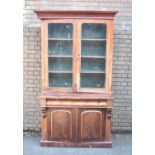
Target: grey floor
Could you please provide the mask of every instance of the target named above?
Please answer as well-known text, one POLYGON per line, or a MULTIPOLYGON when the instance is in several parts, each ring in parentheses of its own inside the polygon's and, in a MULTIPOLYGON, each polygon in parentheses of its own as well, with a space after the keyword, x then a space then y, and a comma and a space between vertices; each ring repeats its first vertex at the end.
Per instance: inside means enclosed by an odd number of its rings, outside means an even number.
POLYGON ((23 151, 24 151, 23 155, 131 155, 132 149, 131 144, 132 146, 132 137, 133 136, 124 134, 118 135, 118 134, 112 136, 113 146, 112 148, 61 148, 41 147, 40 144, 40 137, 38 136, 24 136, 24 142, 23 151))

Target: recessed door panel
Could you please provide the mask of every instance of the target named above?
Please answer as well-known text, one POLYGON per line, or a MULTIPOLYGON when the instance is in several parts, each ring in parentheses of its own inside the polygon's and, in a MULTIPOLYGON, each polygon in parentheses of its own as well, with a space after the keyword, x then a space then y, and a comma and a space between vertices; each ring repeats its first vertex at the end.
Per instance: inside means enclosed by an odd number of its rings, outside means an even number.
POLYGON ((60 108, 62 109, 55 109, 50 111, 48 117, 50 124, 49 122, 48 130, 49 136, 51 140, 62 140, 60 141, 70 140, 74 139, 75 131, 74 127, 75 119, 74 113, 73 111, 75 110, 69 109, 64 109, 60 108))
POLYGON ((80 139, 83 140, 101 140, 103 136, 102 134, 103 132, 103 118, 104 120, 103 114, 101 110, 95 110, 91 109, 93 110, 85 109, 86 110, 82 109, 84 110, 80 110, 80 139))

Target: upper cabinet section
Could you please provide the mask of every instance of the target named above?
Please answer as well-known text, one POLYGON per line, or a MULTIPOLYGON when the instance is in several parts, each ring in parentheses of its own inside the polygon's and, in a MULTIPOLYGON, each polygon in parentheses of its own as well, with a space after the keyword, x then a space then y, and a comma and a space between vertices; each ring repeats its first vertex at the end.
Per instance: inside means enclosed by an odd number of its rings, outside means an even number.
POLYGON ((42 90, 52 92, 84 92, 103 93, 107 93, 111 92, 112 63, 113 32, 113 23, 114 15, 118 12, 114 11, 66 11, 44 10, 38 10, 34 12, 36 12, 38 16, 42 21, 41 36, 42 40, 42 90))

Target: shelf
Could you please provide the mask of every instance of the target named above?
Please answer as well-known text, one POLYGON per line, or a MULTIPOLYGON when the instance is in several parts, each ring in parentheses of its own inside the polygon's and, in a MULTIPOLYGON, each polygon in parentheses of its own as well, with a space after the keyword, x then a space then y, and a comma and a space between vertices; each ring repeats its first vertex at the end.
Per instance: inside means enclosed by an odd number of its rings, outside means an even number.
POLYGON ((72 41, 74 39, 62 38, 48 38, 48 40, 55 41, 72 41))
POLYGON ((106 39, 81 39, 81 41, 106 41, 106 39))
MULTIPOLYGON (((61 55, 50 55, 47 57, 52 58, 73 58, 73 56, 61 55)), ((99 59, 97 58, 101 59, 105 59, 107 57, 103 56, 81 56, 81 58, 87 58, 92 59, 96 58, 99 59)))
POLYGON ((82 71, 79 73, 84 74, 105 74, 105 72, 103 71, 82 71))
POLYGON ((72 58, 74 56, 61 55, 50 55, 47 57, 52 58, 72 58))
POLYGON ((100 58, 105 59, 107 57, 103 56, 81 56, 81 58, 87 58, 91 59, 96 58, 100 58))
POLYGON ((72 71, 48 71, 48 73, 59 74, 72 74, 72 71))

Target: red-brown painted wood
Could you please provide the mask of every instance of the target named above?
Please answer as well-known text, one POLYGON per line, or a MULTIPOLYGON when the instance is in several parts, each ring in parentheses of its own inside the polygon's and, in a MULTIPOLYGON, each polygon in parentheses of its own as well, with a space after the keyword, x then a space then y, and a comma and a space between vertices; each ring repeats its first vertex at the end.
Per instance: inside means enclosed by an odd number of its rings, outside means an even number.
POLYGON ((111 129, 112 107, 112 101, 113 99, 111 90, 112 68, 112 58, 113 36, 113 20, 115 15, 118 11, 100 11, 94 10, 90 11, 78 10, 71 11, 65 10, 35 10, 35 12, 41 20, 41 42, 42 46, 41 53, 41 61, 42 67, 41 69, 42 83, 40 99, 41 117, 41 123, 42 133, 41 144, 42 146, 63 147, 112 147, 111 136, 111 129), (106 80, 104 89, 93 89, 89 88, 85 89, 80 89, 80 85, 79 74, 80 68, 79 66, 80 62, 79 58, 80 52, 80 43, 81 33, 80 24, 84 23, 103 23, 107 25, 107 37, 106 41, 107 45, 107 53, 105 58, 106 60, 106 80), (57 88, 48 88, 48 23, 58 23, 56 22, 63 23, 72 23, 74 28, 73 32, 74 36, 73 40, 74 44, 74 52, 73 83, 73 88, 68 89, 64 88, 63 89, 57 88))
POLYGON ((58 19, 56 18, 63 19, 70 19, 74 18, 79 19, 84 19, 88 18, 93 19, 106 19, 113 20, 115 15, 118 11, 103 11, 93 10, 89 11, 81 10, 37 10, 33 11, 38 15, 39 18, 43 20, 48 19, 58 19))

